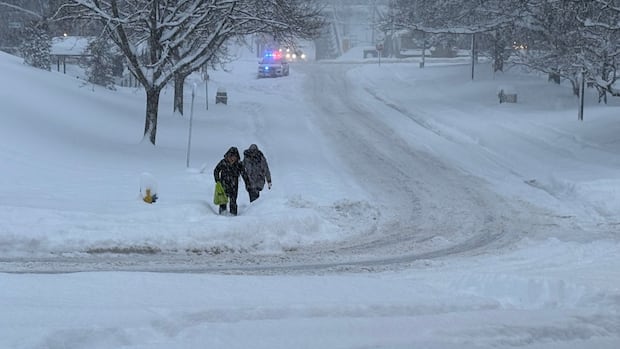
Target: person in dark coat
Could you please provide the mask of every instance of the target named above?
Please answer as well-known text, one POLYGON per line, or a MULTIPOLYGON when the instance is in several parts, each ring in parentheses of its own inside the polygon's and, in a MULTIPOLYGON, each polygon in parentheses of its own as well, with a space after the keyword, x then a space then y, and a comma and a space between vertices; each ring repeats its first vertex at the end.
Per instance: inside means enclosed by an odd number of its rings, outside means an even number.
MULTIPOLYGON (((214 180, 221 183, 227 196, 229 199, 229 204, 230 214, 237 215, 237 201, 239 178, 241 175, 247 186, 248 181, 243 164, 240 160, 240 155, 238 149, 235 147, 231 147, 224 155, 224 157, 216 166, 214 170, 214 180)), ((226 211, 228 205, 224 204, 219 206, 219 213, 221 214, 226 211)))
POLYGON ((270 190, 272 185, 270 170, 266 159, 263 153, 258 148, 256 144, 252 144, 249 148, 244 151, 244 156, 243 163, 249 182, 246 181, 246 190, 248 190, 250 202, 252 202, 258 199, 260 191, 263 189, 266 182, 270 190))

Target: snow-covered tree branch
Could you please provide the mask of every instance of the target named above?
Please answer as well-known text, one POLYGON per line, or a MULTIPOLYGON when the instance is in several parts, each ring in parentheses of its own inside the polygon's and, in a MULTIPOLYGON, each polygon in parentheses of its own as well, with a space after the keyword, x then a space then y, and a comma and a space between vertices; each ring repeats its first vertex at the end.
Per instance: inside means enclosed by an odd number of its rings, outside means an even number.
POLYGON ((389 9, 380 24, 384 30, 396 30, 420 31, 432 34, 484 34, 487 38, 496 69, 503 65, 503 61, 512 56, 514 62, 542 72, 548 73, 551 80, 559 83, 561 78, 568 79, 573 85, 574 94, 579 94, 578 80, 584 69, 589 83, 599 90, 602 101, 607 93, 618 97, 620 93, 615 87, 617 63, 620 52, 620 4, 615 0, 522 0, 514 1, 492 0, 473 1, 459 0, 439 0, 435 1, 415 0, 395 0, 390 2, 389 9), (511 55, 506 54, 506 49, 511 50, 512 42, 518 38, 525 41, 525 49, 511 55))

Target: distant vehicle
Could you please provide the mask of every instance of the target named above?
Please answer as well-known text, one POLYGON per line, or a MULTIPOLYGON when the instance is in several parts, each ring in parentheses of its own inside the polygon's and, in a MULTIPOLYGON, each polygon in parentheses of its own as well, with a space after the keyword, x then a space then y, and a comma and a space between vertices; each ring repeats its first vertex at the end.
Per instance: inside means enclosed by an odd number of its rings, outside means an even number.
POLYGON ((287 48, 285 49, 279 49, 279 52, 283 53, 285 58, 289 61, 293 62, 298 61, 306 61, 307 57, 307 55, 300 49, 295 49, 287 48))
POLYGON ((369 47, 363 47, 363 58, 365 59, 369 57, 377 58, 379 56, 379 52, 376 47, 367 46, 369 47))
POLYGON ((528 47, 527 43, 522 42, 518 41, 513 41, 512 46, 513 49, 517 51, 523 50, 524 51, 528 49, 528 47))
POLYGON ((289 76, 289 64, 287 60, 283 57, 282 52, 278 51, 267 51, 259 63, 258 72, 258 78, 267 77, 272 77, 289 76))

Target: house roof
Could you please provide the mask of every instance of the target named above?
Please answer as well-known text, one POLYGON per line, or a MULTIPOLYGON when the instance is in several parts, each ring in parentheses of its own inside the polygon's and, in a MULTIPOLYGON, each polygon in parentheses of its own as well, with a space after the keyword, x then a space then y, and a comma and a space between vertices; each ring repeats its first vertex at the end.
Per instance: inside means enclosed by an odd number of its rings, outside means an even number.
POLYGON ((51 54, 59 56, 79 56, 86 55, 85 51, 89 43, 94 39, 93 37, 71 36, 65 36, 61 37, 56 37, 52 38, 51 54))

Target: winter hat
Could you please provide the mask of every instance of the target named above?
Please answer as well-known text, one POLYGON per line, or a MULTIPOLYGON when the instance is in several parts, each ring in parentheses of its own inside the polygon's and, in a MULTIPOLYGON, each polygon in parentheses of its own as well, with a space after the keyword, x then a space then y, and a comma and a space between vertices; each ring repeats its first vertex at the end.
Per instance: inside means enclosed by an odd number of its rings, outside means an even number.
POLYGON ((237 148, 233 146, 234 147, 230 147, 228 151, 224 154, 225 159, 226 158, 230 156, 236 156, 238 160, 239 158, 240 160, 240 155, 238 150, 237 148))

